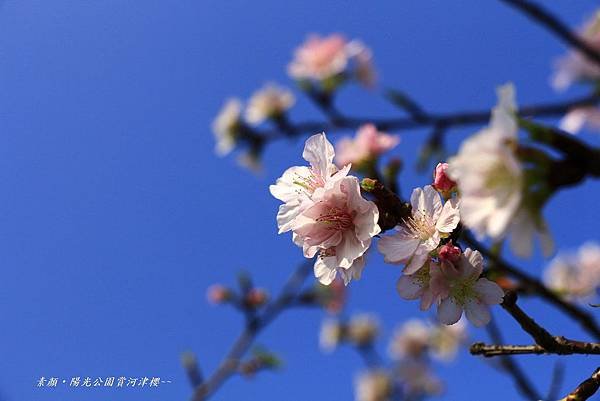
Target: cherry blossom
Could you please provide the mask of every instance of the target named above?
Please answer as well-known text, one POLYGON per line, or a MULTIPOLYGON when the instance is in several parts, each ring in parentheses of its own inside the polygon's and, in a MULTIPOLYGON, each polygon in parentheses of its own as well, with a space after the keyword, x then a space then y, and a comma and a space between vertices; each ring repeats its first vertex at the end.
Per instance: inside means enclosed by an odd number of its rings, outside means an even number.
POLYGON ((355 164, 360 164, 374 159, 398 145, 400 141, 400 137, 396 135, 391 135, 378 131, 374 124, 365 124, 359 128, 354 139, 347 137, 341 139, 336 145, 336 161, 339 166, 343 166, 350 163, 355 164))
POLYGON ((288 66, 288 74, 295 79, 302 80, 313 80, 321 82, 336 77, 348 78, 352 76, 366 86, 373 86, 375 77, 370 50, 358 41, 349 41, 343 36, 339 34, 334 34, 324 37, 312 34, 295 52, 293 61, 288 66))
POLYGON ((267 119, 279 116, 292 107, 295 102, 295 98, 292 92, 273 83, 269 83, 252 95, 248 102, 245 113, 247 121, 252 124, 259 124, 267 119))
POLYGON ((325 352, 330 352, 334 350, 337 346, 344 338, 344 328, 340 321, 336 319, 327 319, 322 323, 319 338, 319 344, 321 349, 325 352))
POLYGON ((226 102, 213 122, 212 127, 216 142, 216 146, 215 151, 219 156, 223 156, 231 152, 235 146, 241 122, 241 118, 242 104, 239 99, 233 98, 226 101, 226 102))
POLYGON ((355 401, 386 401, 391 400, 394 385, 393 380, 389 373, 381 369, 366 371, 358 376, 355 382, 355 401))
POLYGON ((303 158, 310 163, 310 167, 304 166, 297 166, 287 169, 281 177, 277 179, 276 184, 269 187, 271 194, 285 203, 280 206, 277 218, 279 233, 289 231, 296 217, 305 209, 313 204, 313 198, 318 198, 321 191, 327 183, 332 183, 346 176, 351 166, 347 166, 338 171, 337 167, 332 163, 335 155, 333 146, 327 139, 324 133, 310 136, 306 141, 303 153, 303 158))
POLYGON ((511 84, 498 89, 499 103, 494 109, 490 125, 463 142, 457 155, 449 160, 448 174, 457 182, 461 197, 461 220, 481 238, 487 234, 496 240, 505 234, 510 221, 521 204, 523 184, 523 171, 509 143, 516 142, 517 128, 512 115, 515 109, 514 100, 514 89, 511 84))
MULTIPOLYGON (((318 257, 315 263, 315 275, 322 284, 329 284, 339 271, 351 269, 353 277, 359 275, 364 262, 361 258, 370 246, 373 237, 381 231, 377 223, 379 214, 378 210, 374 203, 366 200, 361 196, 359 183, 357 177, 347 176, 328 184, 314 203, 299 214, 293 221, 291 228, 295 236, 295 243, 303 246, 305 257, 312 258, 318 253, 318 257), (357 262, 361 267, 353 266, 357 262)), ((349 281, 349 276, 343 277, 349 281)))
POLYGON ((457 199, 451 199, 443 205, 439 193, 430 185, 414 189, 411 197, 412 215, 404 220, 401 224, 396 227, 397 232, 393 235, 384 237, 378 242, 378 249, 384 255, 386 263, 405 264, 404 274, 412 274, 418 271, 430 257, 430 253, 438 247, 441 239, 448 236, 457 226, 460 219, 457 199))
POLYGON ((565 131, 575 134, 585 128, 600 132, 600 108, 592 106, 587 107, 582 107, 576 108, 568 112, 560 121, 560 128, 565 131))
POLYGON ((418 358, 426 353, 430 345, 430 337, 431 333, 430 326, 426 324, 423 320, 417 319, 410 319, 404 323, 401 327, 397 328, 394 333, 389 346, 389 353, 392 358, 397 359, 401 359, 407 357, 414 358, 418 358))
POLYGON ((412 274, 405 274, 400 277, 397 283, 397 290, 399 294, 403 299, 410 300, 420 299, 420 309, 424 311, 429 309, 434 302, 439 302, 440 298, 440 294, 433 291, 431 284, 432 276, 435 277, 439 276, 438 272, 440 268, 438 264, 430 260, 429 260, 418 270, 412 274))
POLYGON ((571 299, 591 300, 596 294, 597 290, 600 286, 600 247, 597 243, 585 243, 576 253, 568 253, 559 255, 552 261, 544 273, 544 281, 547 286, 561 295, 571 299))
MULTIPOLYGON (((557 68, 551 84, 558 90, 563 90, 567 88, 577 81, 592 81, 600 79, 600 67, 586 56, 577 50, 571 50, 568 54, 559 60, 556 65, 557 68)), ((587 43, 589 47, 600 52, 600 9, 586 22, 580 32, 580 38, 587 43)))
POLYGON ((434 282, 433 291, 442 295, 443 300, 439 304, 437 312, 439 321, 448 325, 458 322, 464 310, 467 319, 477 327, 485 325, 490 321, 489 305, 500 304, 505 294, 496 283, 480 277, 483 267, 483 258, 479 252, 467 248, 458 263, 442 263, 440 271, 445 279, 434 282))

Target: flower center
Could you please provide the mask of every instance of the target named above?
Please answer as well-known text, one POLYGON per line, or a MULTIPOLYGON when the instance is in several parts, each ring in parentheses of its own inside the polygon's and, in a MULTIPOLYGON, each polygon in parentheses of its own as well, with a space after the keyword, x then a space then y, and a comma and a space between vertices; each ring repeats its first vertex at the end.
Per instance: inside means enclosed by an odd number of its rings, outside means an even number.
POLYGON ((434 235, 436 230, 435 225, 431 218, 423 210, 417 210, 413 212, 411 217, 404 219, 404 224, 408 230, 412 233, 413 237, 424 241, 430 238, 434 235))
POLYGON ((317 188, 324 187, 325 183, 323 177, 312 169, 311 168, 311 172, 309 176, 305 177, 297 175, 293 183, 303 188, 311 196, 317 188))
POLYGON ((459 305, 463 306, 470 300, 476 298, 476 293, 473 288, 474 280, 468 280, 457 283, 451 290, 451 295, 456 301, 459 305))
POLYGON ((324 212, 320 214, 316 221, 322 224, 328 229, 336 231, 344 231, 352 227, 353 227, 353 219, 351 215, 346 211, 338 207, 334 206, 328 206, 324 212))

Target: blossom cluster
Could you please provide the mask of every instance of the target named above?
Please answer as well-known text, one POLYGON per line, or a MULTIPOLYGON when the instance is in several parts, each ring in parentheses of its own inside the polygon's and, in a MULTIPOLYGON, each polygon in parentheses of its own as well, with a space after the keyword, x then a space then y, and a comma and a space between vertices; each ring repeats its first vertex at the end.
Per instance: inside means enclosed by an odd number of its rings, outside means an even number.
MULTIPOLYGON (((467 337, 465 324, 461 322, 453 326, 446 326, 415 319, 406 322, 394 332, 388 348, 392 363, 390 367, 381 359, 367 370, 358 375, 355 382, 355 401, 385 401, 395 399, 400 395, 408 399, 420 399, 425 396, 438 395, 443 391, 442 381, 432 372, 431 357, 446 362, 453 360, 460 346, 464 344, 467 337)), ((321 328, 320 345, 324 351, 331 352, 339 345, 345 343, 352 345, 360 352, 372 352, 380 332, 380 326, 377 318, 367 314, 360 314, 351 317, 348 321, 333 319, 325 320, 321 328)))
MULTIPOLYGON (((445 324, 455 324, 465 310, 468 319, 478 326, 486 324, 490 318, 488 306, 502 302, 503 292, 495 283, 481 277, 484 262, 479 252, 468 249, 464 252, 453 244, 450 237, 460 222, 459 198, 452 194, 457 185, 447 174, 449 166, 441 163, 436 169, 433 185, 415 189, 411 197, 411 214, 397 226, 395 234, 381 238, 377 247, 388 263, 406 265, 397 286, 400 296, 406 299, 421 299, 421 309, 427 310, 434 304, 438 305, 438 318, 445 324), (450 197, 443 199, 438 190, 450 197)), ((335 155, 334 148, 323 133, 307 139, 303 155, 311 166, 290 167, 270 188, 272 195, 283 202, 276 217, 280 232, 293 231, 292 241, 302 248, 305 258, 317 256, 314 267, 315 276, 322 284, 329 285, 339 273, 346 285, 354 278, 360 278, 365 262, 365 254, 374 238, 381 230, 378 224, 379 211, 376 205, 362 196, 358 178, 349 175, 351 164, 338 169, 333 162, 335 155)))

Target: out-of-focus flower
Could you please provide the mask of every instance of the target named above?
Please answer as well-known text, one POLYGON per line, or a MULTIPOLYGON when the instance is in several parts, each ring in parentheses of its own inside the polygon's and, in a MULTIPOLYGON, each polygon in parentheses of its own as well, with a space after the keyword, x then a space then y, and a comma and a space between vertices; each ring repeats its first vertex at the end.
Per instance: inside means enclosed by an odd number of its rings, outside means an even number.
POLYGON ((397 232, 393 235, 384 237, 378 242, 378 249, 385 257, 385 263, 406 264, 404 274, 412 274, 418 271, 430 257, 430 252, 437 248, 441 238, 446 237, 456 228, 460 219, 457 199, 451 199, 442 205, 439 193, 430 185, 423 188, 415 188, 411 196, 412 216, 404 220, 402 224, 396 227, 397 232))
POLYGON ((330 352, 334 350, 343 340, 345 335, 345 328, 339 320, 335 319, 328 319, 322 322, 319 338, 319 344, 321 349, 326 352, 330 352))
POLYGON ((222 285, 218 284, 214 284, 209 287, 206 294, 208 302, 215 304, 221 304, 226 302, 232 299, 233 294, 230 289, 227 288, 222 285))
POLYGON ((245 113, 247 121, 252 124, 259 124, 264 121, 271 118, 275 118, 281 115, 291 108, 295 102, 295 98, 292 92, 273 83, 269 83, 261 89, 253 94, 248 102, 245 113))
POLYGON ((449 325, 458 322, 464 309, 467 318, 477 327, 485 325, 490 321, 489 305, 500 304, 505 294, 496 283, 480 277, 483 267, 483 258, 479 252, 467 248, 458 263, 442 263, 440 271, 443 280, 435 281, 434 293, 447 294, 447 296, 442 295, 443 299, 438 307, 438 319, 443 323, 449 325))
POLYGON ((326 37, 321 37, 318 35, 311 35, 295 52, 295 57, 288 67, 288 71, 291 76, 296 79, 311 79, 322 80, 343 72, 347 65, 348 61, 347 41, 341 34, 333 34, 326 37))
POLYGON ((403 274, 397 282, 397 290, 400 296, 404 299, 410 300, 421 299, 420 304, 420 309, 424 311, 429 309, 434 302, 439 302, 440 298, 440 293, 434 292, 431 285, 432 273, 439 270, 439 264, 429 260, 418 270, 412 274, 403 274))
POLYGON ((511 117, 515 110, 514 100, 514 87, 510 85, 499 89, 499 105, 494 108, 494 112, 490 126, 464 141, 457 155, 449 160, 448 174, 457 182, 461 197, 461 220, 480 237, 487 235, 497 239, 504 235, 509 224, 521 203, 523 184, 523 171, 509 143, 516 141, 517 129, 511 117))
POLYGON ((399 378, 402 379, 404 391, 408 399, 418 399, 418 397, 437 395, 441 394, 443 390, 443 386, 441 380, 434 375, 425 361, 412 359, 406 359, 398 366, 397 370, 399 378))
MULTIPOLYGON (((571 50, 567 55, 557 61, 556 67, 556 71, 552 81, 553 87, 559 90, 564 90, 577 81, 592 81, 600 79, 600 66, 578 50, 571 50)), ((587 21, 580 32, 580 38, 591 48, 600 52, 600 10, 595 12, 592 18, 587 21)))
POLYGON ((434 171, 434 181, 432 185, 434 188, 446 196, 452 192, 456 187, 456 182, 449 177, 447 173, 448 163, 438 163, 434 171))
POLYGON ((378 131, 374 124, 365 124, 359 128, 354 139, 347 137, 341 139, 336 145, 336 161, 339 167, 350 163, 358 165, 365 162, 376 159, 380 155, 397 146, 401 138, 397 135, 391 135, 378 131))
POLYGON ((335 314, 339 313, 343 308, 345 304, 346 300, 346 287, 344 283, 343 279, 336 279, 328 286, 324 286, 322 287, 325 293, 323 305, 326 310, 330 313, 335 314))
POLYGON ((246 303, 252 307, 258 307, 264 305, 268 299, 268 295, 266 291, 262 289, 258 288, 253 288, 248 291, 245 299, 246 303))
POLYGON ((595 296, 597 290, 600 286, 600 246, 595 243, 586 243, 574 254, 566 254, 557 256, 550 264, 544 273, 544 281, 549 288, 570 299, 576 299, 589 300, 595 296))
POLYGON ((332 183, 346 176, 351 166, 347 166, 338 171, 337 167, 332 163, 335 155, 333 146, 327 139, 323 132, 307 139, 303 153, 303 158, 310 163, 310 167, 302 166, 297 166, 287 169, 281 177, 277 179, 276 184, 269 187, 271 195, 285 203, 280 206, 277 218, 279 234, 290 230, 295 219, 300 213, 314 203, 313 197, 318 198, 326 183, 332 183))
POLYGON ((251 171, 252 173, 259 174, 263 172, 263 167, 260 155, 252 151, 248 151, 240 154, 237 159, 239 165, 251 171))
POLYGON ((523 203, 524 179, 524 171, 515 154, 518 126, 514 114, 516 110, 514 88, 511 83, 498 88, 498 105, 493 109, 490 125, 463 142, 457 155, 449 160, 448 176, 457 181, 461 199, 461 221, 480 238, 488 236, 495 240, 501 239, 510 232, 513 237, 511 247, 517 255, 525 257, 530 255, 532 250, 533 236, 539 235, 544 253, 549 254, 552 250, 552 243, 545 224, 538 210, 531 210, 523 203))
POLYGON ((375 78, 370 51, 358 41, 349 42, 341 34, 333 34, 328 36, 311 35, 295 52, 293 61, 288 65, 288 73, 293 79, 323 82, 340 76, 341 80, 354 76, 360 82, 367 86, 371 86, 375 78))
POLYGON ((367 314, 359 314, 352 317, 348 323, 347 328, 347 332, 348 340, 358 346, 366 346, 372 344, 378 335, 379 333, 379 325, 378 321, 374 316, 367 314))
POLYGON ((434 325, 431 329, 429 339, 430 337, 430 353, 435 358, 444 361, 449 361, 455 358, 459 348, 467 339, 467 330, 463 318, 455 324, 450 326, 444 325, 434 325))
POLYGON ((348 49, 350 60, 354 62, 355 66, 354 71, 357 80, 364 86, 369 88, 374 86, 377 79, 376 73, 373 64, 371 51, 362 43, 358 41, 353 41, 348 44, 348 49))
POLYGON ((414 359, 418 359, 426 354, 430 355, 439 360, 448 361, 454 358, 460 345, 464 343, 467 339, 466 326, 463 319, 451 326, 428 323, 419 319, 411 319, 396 330, 390 343, 389 350, 390 355, 395 359, 402 360, 406 358, 414 359))
POLYGON ((231 152, 235 146, 241 125, 241 117, 242 105, 239 99, 233 98, 232 99, 228 99, 213 122, 212 127, 216 142, 216 146, 215 151, 219 156, 223 156, 231 152))
POLYGON ((395 330, 391 341, 389 345, 389 353, 391 357, 395 359, 410 358, 419 358, 426 352, 427 352, 430 345, 431 328, 420 319, 412 319, 405 322, 402 326, 395 330))
POLYGON ((386 401, 391 400, 393 393, 393 381, 388 372, 381 370, 370 370, 359 375, 355 382, 355 401, 386 401))
POLYGON ((366 200, 361 196, 359 183, 356 177, 349 176, 340 179, 327 186, 317 201, 297 216, 294 220, 291 228, 295 236, 295 243, 302 245, 305 257, 312 258, 318 253, 319 255, 315 263, 315 275, 321 283, 327 285, 331 283, 337 274, 341 273, 346 283, 353 277, 358 277, 364 266, 364 261, 362 257, 370 246, 373 237, 381 231, 377 223, 379 214, 377 208, 374 203, 366 200))
POLYGON ((570 110, 560 121, 560 128, 565 131, 575 134, 585 128, 596 131, 600 131, 600 108, 592 106, 581 107, 570 110))

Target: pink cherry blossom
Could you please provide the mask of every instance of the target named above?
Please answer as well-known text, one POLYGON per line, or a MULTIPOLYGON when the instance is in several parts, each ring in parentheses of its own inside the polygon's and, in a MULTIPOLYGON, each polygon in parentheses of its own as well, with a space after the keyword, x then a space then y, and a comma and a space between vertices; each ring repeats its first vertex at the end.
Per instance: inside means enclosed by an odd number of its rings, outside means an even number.
POLYGON ((328 184, 319 199, 299 214, 292 223, 291 228, 295 236, 294 241, 303 247, 305 256, 312 259, 318 252, 319 256, 315 263, 315 274, 321 283, 327 285, 334 279, 337 273, 341 273, 346 282, 359 275, 364 263, 362 257, 371 244, 372 238, 380 232, 380 228, 377 223, 379 214, 378 210, 374 203, 366 200, 361 196, 359 183, 356 177, 348 176, 328 184), (351 271, 353 276, 349 277, 343 271, 351 271))
POLYGON ((403 299, 410 300, 420 299, 420 309, 424 311, 429 309, 433 303, 439 302, 441 298, 441 293, 439 290, 444 288, 443 285, 435 285, 436 277, 440 277, 440 265, 430 260, 429 260, 418 270, 412 274, 405 274, 401 276, 397 283, 397 290, 399 294, 403 299))
POLYGON ((324 133, 310 136, 306 141, 303 153, 303 158, 310 163, 310 167, 304 166, 295 166, 287 169, 281 177, 277 179, 276 184, 269 187, 271 195, 285 203, 280 206, 277 216, 279 234, 290 230, 295 218, 305 209, 313 204, 313 198, 318 198, 325 185, 336 181, 346 176, 351 166, 346 166, 340 170, 332 163, 335 155, 333 146, 327 139, 324 133))
POLYGON ((441 294, 443 299, 438 307, 437 314, 440 322, 449 325, 458 322, 464 310, 468 320, 478 327, 485 325, 490 321, 489 305, 501 304, 504 294, 503 290, 494 282, 480 277, 483 267, 483 258, 479 252, 467 248, 458 263, 441 263, 442 280, 432 281, 432 291, 441 294))
POLYGON ((442 204, 439 193, 431 186, 426 186, 422 189, 418 188, 414 189, 411 197, 412 215, 404 220, 401 224, 396 227, 397 232, 393 235, 384 237, 378 242, 378 249, 384 255, 386 263, 405 264, 404 274, 412 274, 419 270, 430 257, 430 253, 437 248, 442 237, 447 237, 457 226, 460 219, 459 215, 458 200, 451 199, 442 204))
POLYGON ((398 135, 390 135, 380 131, 372 124, 365 124, 359 128, 354 139, 347 137, 340 140, 336 145, 336 163, 341 166, 351 163, 358 164, 377 157, 398 145, 400 139, 398 135))
POLYGON ((322 80, 343 72, 346 67, 348 62, 347 41, 341 34, 333 34, 326 37, 321 37, 318 35, 312 35, 295 51, 294 58, 288 68, 289 74, 296 79, 313 79, 322 80))
POLYGON ((448 167, 448 163, 438 163, 435 169, 434 174, 434 180, 433 187, 437 190, 443 192, 448 192, 452 190, 456 187, 457 183, 448 176, 447 171, 448 167))

